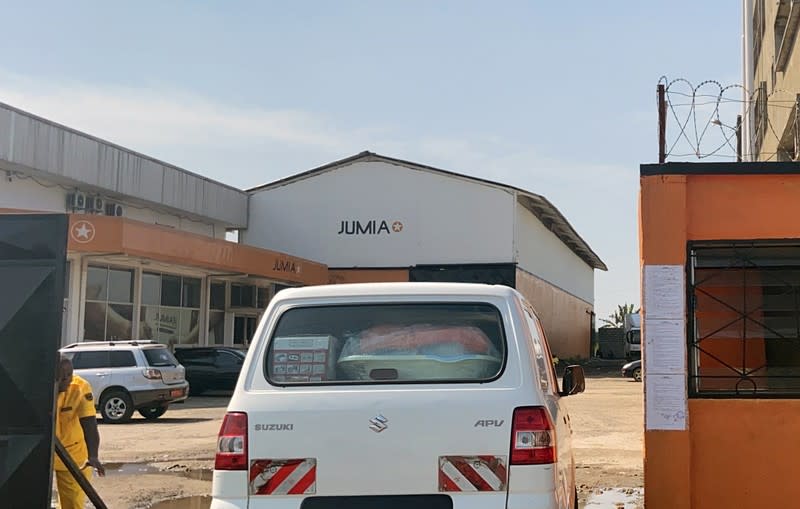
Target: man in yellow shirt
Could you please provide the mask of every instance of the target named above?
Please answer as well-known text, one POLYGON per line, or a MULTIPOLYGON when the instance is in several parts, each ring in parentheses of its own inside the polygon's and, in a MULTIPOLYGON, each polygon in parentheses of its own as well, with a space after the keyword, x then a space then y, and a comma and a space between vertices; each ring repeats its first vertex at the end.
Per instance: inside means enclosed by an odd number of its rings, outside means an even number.
MULTIPOLYGON (((105 475, 105 470, 98 458, 99 436, 96 419, 96 411, 91 387, 89 383, 80 377, 73 375, 73 366, 69 359, 62 357, 59 364, 58 393, 56 412, 55 435, 87 478, 91 478, 91 469, 95 468, 101 476, 105 475)), ((83 509, 85 496, 78 482, 74 479, 61 460, 56 456, 53 460, 61 509, 83 509)))

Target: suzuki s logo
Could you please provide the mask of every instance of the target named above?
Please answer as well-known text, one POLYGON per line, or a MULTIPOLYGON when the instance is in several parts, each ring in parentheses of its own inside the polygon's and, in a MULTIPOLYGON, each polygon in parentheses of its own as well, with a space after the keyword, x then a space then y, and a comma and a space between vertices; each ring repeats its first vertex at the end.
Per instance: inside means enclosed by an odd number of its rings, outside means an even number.
POLYGON ((474 425, 474 427, 485 427, 483 428, 492 427, 502 427, 504 423, 504 420, 478 420, 474 425))
POLYGON ((388 419, 383 416, 384 415, 379 414, 378 416, 374 417, 369 420, 370 424, 369 428, 378 434, 388 428, 388 419))

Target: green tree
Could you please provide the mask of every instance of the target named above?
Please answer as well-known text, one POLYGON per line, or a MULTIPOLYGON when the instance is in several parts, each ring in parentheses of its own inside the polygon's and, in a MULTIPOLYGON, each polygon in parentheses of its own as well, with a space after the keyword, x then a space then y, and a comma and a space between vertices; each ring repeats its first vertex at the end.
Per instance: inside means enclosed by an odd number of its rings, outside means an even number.
POLYGON ((639 312, 640 308, 635 308, 633 304, 626 304, 618 305, 617 310, 607 318, 599 319, 605 324, 601 327, 623 327, 625 315, 639 312))

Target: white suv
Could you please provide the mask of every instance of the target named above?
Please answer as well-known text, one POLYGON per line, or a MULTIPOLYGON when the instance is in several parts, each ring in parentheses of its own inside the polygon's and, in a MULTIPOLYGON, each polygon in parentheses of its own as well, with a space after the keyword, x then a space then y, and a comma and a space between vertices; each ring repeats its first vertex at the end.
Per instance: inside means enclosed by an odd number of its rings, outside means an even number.
POLYGON ((509 287, 454 283, 392 283, 320 286, 283 290, 270 304, 256 332, 220 430, 212 489, 212 509, 272 509, 392 508, 569 509, 577 507, 570 421, 562 397, 584 391, 584 375, 581 366, 568 366, 559 390, 548 345, 537 315, 521 294, 509 287))
POLYGON ((89 342, 73 343, 59 350, 72 361, 75 374, 87 380, 92 388, 97 407, 105 422, 120 423, 129 421, 135 409, 146 419, 155 419, 163 415, 171 403, 185 400, 188 396, 189 386, 185 379, 185 370, 164 345, 151 341, 114 341, 110 342, 89 342))

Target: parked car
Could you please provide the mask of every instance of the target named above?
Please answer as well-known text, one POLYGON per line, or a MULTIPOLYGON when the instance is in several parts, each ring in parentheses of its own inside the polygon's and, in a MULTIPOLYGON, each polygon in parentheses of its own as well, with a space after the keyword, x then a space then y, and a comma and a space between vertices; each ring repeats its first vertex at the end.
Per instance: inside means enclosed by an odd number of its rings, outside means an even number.
POLYGON ((328 508, 351 507, 499 508, 516 507, 569 509, 577 507, 571 423, 563 397, 583 392, 586 384, 581 366, 567 366, 559 388, 542 325, 530 304, 516 290, 503 286, 451 283, 373 283, 284 289, 271 301, 252 344, 220 429, 212 491, 212 509, 328 508))
POLYGON ((186 371, 186 377, 192 389, 192 394, 197 395, 209 390, 233 390, 235 386, 246 355, 246 350, 241 348, 222 346, 210 346, 206 347, 195 347, 177 348, 174 354, 186 371))
POLYGON ((642 374, 641 359, 636 360, 625 364, 622 368, 622 376, 628 378, 633 378, 637 382, 642 382, 642 374))
POLYGON ((184 400, 188 397, 189 385, 185 380, 184 369, 164 345, 151 341, 114 341, 110 342, 86 342, 72 343, 59 351, 72 360, 75 373, 89 382, 92 388, 96 405, 105 423, 124 423, 130 420, 135 409, 148 420, 157 419, 166 412, 170 404, 184 400))

